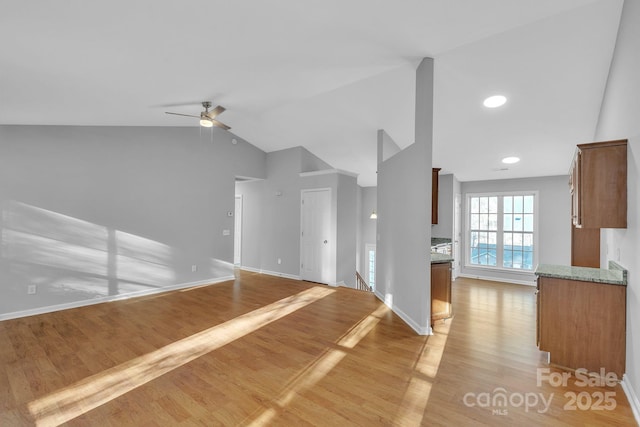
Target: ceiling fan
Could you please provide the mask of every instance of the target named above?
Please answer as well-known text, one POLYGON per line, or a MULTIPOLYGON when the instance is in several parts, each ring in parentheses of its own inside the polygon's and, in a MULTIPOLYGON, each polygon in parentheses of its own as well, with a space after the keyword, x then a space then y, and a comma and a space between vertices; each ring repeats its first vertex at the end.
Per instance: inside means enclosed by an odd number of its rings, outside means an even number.
POLYGON ((217 106, 209 112, 209 109, 213 104, 209 101, 206 101, 201 103, 205 111, 201 112, 199 116, 170 112, 164 112, 167 114, 177 115, 191 117, 200 117, 200 125, 204 127, 211 127, 215 126, 227 130, 231 129, 230 127, 216 119, 217 116, 226 110, 223 106, 217 106))

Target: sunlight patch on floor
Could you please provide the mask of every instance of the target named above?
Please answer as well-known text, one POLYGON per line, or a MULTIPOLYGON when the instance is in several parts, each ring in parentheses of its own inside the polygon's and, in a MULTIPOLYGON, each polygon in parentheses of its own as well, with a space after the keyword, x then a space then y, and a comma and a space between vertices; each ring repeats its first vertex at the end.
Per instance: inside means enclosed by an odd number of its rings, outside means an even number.
POLYGON ((394 425, 421 425, 432 387, 434 381, 443 355, 452 320, 446 320, 445 325, 438 325, 437 329, 434 329, 434 334, 428 337, 423 348, 414 365, 414 371, 402 399, 394 425))
POLYGON ((285 408, 299 393, 312 387, 333 370, 347 354, 347 349, 352 349, 375 327, 380 320, 390 309, 382 303, 378 308, 355 325, 335 343, 343 349, 330 349, 328 350, 300 373, 285 389, 278 398, 274 399, 273 403, 277 408, 270 408, 265 410, 246 425, 255 427, 266 425, 273 421, 277 414, 279 409, 285 408))
POLYGON ((335 292, 325 287, 314 287, 235 318, 146 354, 87 378, 65 388, 28 403, 28 409, 34 420, 36 426, 56 426, 69 421, 79 416, 159 377, 216 349, 221 347, 335 292))

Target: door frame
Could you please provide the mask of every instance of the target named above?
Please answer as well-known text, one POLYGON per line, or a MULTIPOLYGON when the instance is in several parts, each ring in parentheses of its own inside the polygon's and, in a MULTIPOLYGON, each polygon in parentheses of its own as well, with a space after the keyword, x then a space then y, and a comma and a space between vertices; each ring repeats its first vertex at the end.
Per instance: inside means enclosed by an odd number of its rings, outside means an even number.
POLYGON ((243 201, 243 195, 236 194, 234 200, 234 265, 238 266, 242 266, 242 233, 243 201), (236 258, 236 253, 239 255, 236 258))
POLYGON ((453 217, 453 224, 452 255, 454 259, 452 271, 452 279, 456 279, 460 275, 461 259, 461 251, 462 229, 462 194, 457 192, 454 196, 453 217))

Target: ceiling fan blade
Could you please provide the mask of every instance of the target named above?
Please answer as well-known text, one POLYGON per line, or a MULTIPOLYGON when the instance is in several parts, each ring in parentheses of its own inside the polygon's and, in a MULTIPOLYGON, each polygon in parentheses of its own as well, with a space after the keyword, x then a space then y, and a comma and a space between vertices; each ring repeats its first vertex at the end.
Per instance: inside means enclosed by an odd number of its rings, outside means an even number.
POLYGON ((216 106, 215 108, 207 113, 205 114, 211 119, 215 119, 216 115, 217 116, 226 110, 224 107, 220 106, 216 106))
POLYGON ((201 106, 202 102, 198 100, 190 100, 192 101, 178 102, 160 104, 156 104, 151 106, 153 108, 166 108, 187 107, 194 107, 201 106))
POLYGON ((200 116, 184 114, 171 112, 164 112, 167 114, 177 115, 181 116, 194 117, 200 118, 200 116))
POLYGON ((232 128, 230 127, 225 124, 214 119, 210 119, 214 126, 216 126, 223 129, 228 130, 232 128))

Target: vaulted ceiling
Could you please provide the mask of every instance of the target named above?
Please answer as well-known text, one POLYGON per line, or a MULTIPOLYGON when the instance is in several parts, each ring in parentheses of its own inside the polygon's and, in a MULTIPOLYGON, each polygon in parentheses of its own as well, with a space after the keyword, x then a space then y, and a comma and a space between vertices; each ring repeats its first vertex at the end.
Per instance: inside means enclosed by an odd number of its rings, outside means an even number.
POLYGON ((593 139, 615 42, 623 0, 407 0, 399 2, 372 0, 179 1, 165 2, 115 0, 106 2, 36 0, 2 5, 0 24, 0 124, 139 126, 198 126, 198 119, 163 114, 166 110, 198 115, 201 101, 210 100, 228 109, 219 119, 232 127, 232 132, 267 152, 302 145, 336 168, 358 173, 360 185, 376 185, 376 129, 385 129, 402 148, 412 143, 414 134, 415 68, 425 55, 435 59, 434 165, 454 174, 462 181, 566 174, 575 145, 593 139), (506 106, 491 110, 482 107, 483 98, 499 93, 508 97, 506 106), (508 154, 522 158, 522 162, 508 167, 499 161, 508 154))

